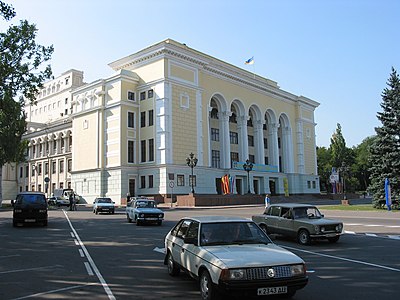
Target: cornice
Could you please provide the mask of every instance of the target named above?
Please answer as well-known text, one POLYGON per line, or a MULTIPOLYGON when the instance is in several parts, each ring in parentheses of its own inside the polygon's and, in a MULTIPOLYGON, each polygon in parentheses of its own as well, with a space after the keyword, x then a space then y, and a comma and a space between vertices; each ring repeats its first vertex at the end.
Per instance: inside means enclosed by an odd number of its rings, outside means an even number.
POLYGON ((136 53, 118 60, 108 65, 115 70, 128 69, 133 70, 150 62, 165 58, 178 60, 197 68, 201 71, 208 73, 220 78, 253 90, 263 93, 267 95, 284 101, 293 102, 302 101, 314 107, 318 107, 319 103, 310 99, 292 94, 286 91, 280 89, 277 83, 271 80, 267 79, 208 55, 191 48, 172 40, 166 40, 136 53))

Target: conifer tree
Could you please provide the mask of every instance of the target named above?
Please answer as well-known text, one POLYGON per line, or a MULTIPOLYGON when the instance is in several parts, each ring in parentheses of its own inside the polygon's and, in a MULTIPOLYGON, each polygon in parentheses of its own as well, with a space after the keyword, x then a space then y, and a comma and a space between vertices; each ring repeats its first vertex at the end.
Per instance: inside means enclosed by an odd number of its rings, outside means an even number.
POLYGON ((387 86, 382 93, 382 100, 381 104, 382 112, 377 112, 377 118, 383 125, 375 128, 376 136, 370 148, 370 177, 371 183, 368 189, 374 196, 374 202, 385 196, 384 186, 385 178, 389 178, 391 185, 392 195, 398 194, 399 190, 400 174, 400 80, 396 71, 393 67, 392 72, 387 82, 387 86))

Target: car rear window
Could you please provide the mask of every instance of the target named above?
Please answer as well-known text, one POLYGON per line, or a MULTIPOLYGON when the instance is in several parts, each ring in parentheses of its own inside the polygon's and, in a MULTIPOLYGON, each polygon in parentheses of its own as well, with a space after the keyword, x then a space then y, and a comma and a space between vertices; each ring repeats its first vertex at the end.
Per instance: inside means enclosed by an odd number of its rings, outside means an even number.
POLYGON ((46 199, 44 195, 34 194, 30 195, 19 195, 17 198, 17 203, 26 204, 46 204, 46 199))
POLYGON ((98 198, 98 203, 111 203, 112 202, 110 198, 100 198, 99 200, 98 198))

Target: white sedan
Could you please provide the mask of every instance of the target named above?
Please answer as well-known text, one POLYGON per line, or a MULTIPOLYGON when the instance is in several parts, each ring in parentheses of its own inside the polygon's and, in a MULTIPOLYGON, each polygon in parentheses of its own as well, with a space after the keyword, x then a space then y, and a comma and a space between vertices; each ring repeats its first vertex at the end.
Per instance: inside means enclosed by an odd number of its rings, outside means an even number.
POLYGON ((308 282, 304 260, 293 253, 274 244, 265 233, 251 220, 243 218, 220 216, 198 216, 190 218, 182 218, 165 238, 165 258, 164 263, 168 268, 168 273, 172 276, 177 276, 182 269, 200 281, 200 290, 202 298, 206 300, 215 299, 219 293, 240 295, 244 298, 278 294, 282 297, 291 298, 297 290, 305 287, 308 282))

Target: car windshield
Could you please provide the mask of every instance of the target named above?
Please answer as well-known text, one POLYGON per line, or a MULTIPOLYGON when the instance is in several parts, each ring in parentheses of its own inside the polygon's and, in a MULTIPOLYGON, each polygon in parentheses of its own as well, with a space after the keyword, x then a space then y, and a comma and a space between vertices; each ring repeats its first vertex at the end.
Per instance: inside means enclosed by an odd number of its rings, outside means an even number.
POLYGON ((25 194, 27 195, 20 195, 18 196, 16 201, 17 203, 25 205, 30 204, 46 204, 46 199, 44 195, 36 194, 29 194, 31 195, 25 194))
POLYGON ((271 241, 268 237, 257 225, 252 222, 222 222, 218 223, 205 223, 201 225, 201 230, 200 234, 201 240, 200 242, 202 246, 222 245, 239 244, 267 244, 271 242, 271 241))
POLYGON ((98 198, 98 203, 111 203, 112 202, 110 198, 100 198, 99 200, 98 198))
POLYGON ((137 201, 136 203, 136 207, 141 208, 152 208, 156 207, 156 205, 154 201, 137 201))
POLYGON ((310 207, 300 207, 294 208, 294 217, 295 219, 308 218, 321 218, 322 216, 321 214, 317 208, 312 206, 308 206, 310 207))

